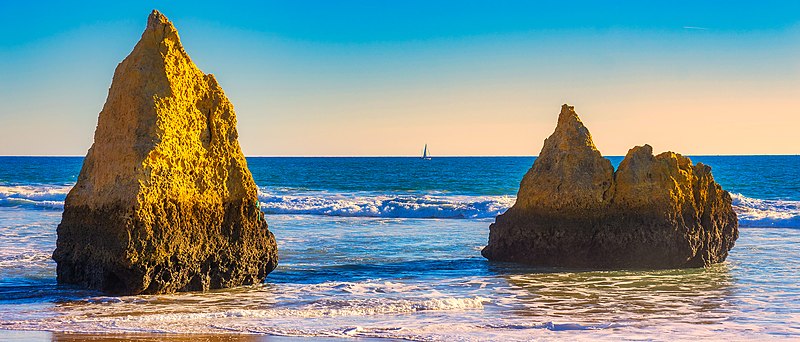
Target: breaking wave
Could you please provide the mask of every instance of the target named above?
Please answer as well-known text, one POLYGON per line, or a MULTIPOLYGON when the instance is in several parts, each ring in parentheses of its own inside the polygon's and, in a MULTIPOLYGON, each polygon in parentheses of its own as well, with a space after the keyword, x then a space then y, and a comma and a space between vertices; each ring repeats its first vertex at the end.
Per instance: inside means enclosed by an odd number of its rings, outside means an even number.
POLYGON ((468 219, 477 218, 492 218, 508 209, 514 202, 514 197, 508 196, 463 196, 419 194, 385 194, 363 193, 331 193, 325 192, 285 193, 281 194, 268 191, 264 191, 259 194, 262 210, 268 214, 299 214, 354 217, 416 218, 468 219))
POLYGON ((33 185, 11 186, 4 186, 0 185, 0 207, 26 207, 63 210, 65 198, 72 186, 66 185, 33 185))
MULTIPOLYGON (((55 314, 38 316, 24 313, 0 313, 0 335, 4 329, 21 330, 63 331, 79 333, 138 332, 169 333, 210 333, 231 332, 310 337, 321 336, 359 337, 368 332, 351 325, 351 322, 379 322, 386 319, 404 319, 415 313, 441 315, 462 315, 473 311, 478 316, 492 300, 481 296, 465 294, 455 296, 432 290, 430 286, 376 281, 363 282, 329 282, 316 284, 262 285, 206 293, 181 293, 165 296, 92 297, 61 300, 52 308, 55 314), (278 330, 261 330, 279 326, 278 330), (141 310, 144 304, 148 310, 141 310)), ((373 337, 398 337, 393 334, 397 329, 389 327, 375 329, 373 337)))
POLYGON ((734 208, 738 217, 740 226, 745 227, 769 227, 800 228, 800 201, 778 200, 766 200, 751 198, 735 193, 731 193, 734 208))
MULTIPOLYGON (((515 196, 476 196, 413 192, 382 193, 372 192, 337 192, 288 189, 274 189, 265 187, 260 189, 259 196, 262 210, 268 214, 316 215, 352 217, 411 218, 464 219, 492 218, 504 212, 515 202, 515 196)), ((736 193, 731 193, 734 207, 742 227, 769 227, 800 228, 800 201, 782 200, 769 200, 752 198, 736 193)), ((22 185, 20 186, 0 186, 0 207, 21 207, 54 210, 63 210, 64 201, 71 185, 22 185)))

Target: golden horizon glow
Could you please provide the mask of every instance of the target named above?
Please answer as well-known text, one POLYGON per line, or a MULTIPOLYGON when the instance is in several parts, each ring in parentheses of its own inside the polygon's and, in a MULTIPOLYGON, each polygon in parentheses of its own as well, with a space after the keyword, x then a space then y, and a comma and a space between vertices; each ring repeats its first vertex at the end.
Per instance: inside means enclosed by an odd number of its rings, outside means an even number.
MULTIPOLYGON (((552 133, 562 103, 573 105, 593 135, 596 145, 604 155, 623 155, 633 146, 648 143, 657 151, 673 151, 687 155, 800 154, 800 26, 778 29, 741 31, 632 29, 559 29, 408 40, 343 43, 288 39, 265 32, 165 13, 175 22, 187 52, 204 73, 213 73, 236 108, 241 146, 247 156, 417 156, 426 142, 434 156, 537 156, 545 138, 552 133)), ((7 64, 0 67, 7 80, 0 82, 0 155, 83 155, 91 145, 94 128, 116 65, 129 53, 143 29, 143 20, 94 23, 0 52, 7 64)))

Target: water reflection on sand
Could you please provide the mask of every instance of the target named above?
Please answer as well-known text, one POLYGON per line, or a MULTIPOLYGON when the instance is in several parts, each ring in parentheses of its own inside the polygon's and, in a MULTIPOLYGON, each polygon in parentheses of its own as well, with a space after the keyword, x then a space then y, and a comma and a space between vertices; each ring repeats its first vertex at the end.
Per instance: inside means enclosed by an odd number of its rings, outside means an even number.
POLYGON ((527 269, 510 265, 494 266, 495 271, 508 281, 508 289, 497 289, 505 294, 499 305, 507 307, 508 312, 519 316, 549 320, 563 320, 575 323, 596 324, 634 325, 638 323, 657 324, 659 320, 678 321, 696 324, 721 322, 730 316, 732 277, 726 265, 722 264, 705 269, 642 271, 575 271, 551 269, 527 269))

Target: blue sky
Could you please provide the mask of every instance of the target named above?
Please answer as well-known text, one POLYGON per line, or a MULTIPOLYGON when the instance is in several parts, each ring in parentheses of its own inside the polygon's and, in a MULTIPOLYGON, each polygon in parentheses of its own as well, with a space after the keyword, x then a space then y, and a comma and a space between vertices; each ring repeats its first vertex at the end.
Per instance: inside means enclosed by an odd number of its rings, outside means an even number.
POLYGON ((150 10, 157 7, 175 23, 188 53, 203 71, 215 74, 237 109, 242 147, 248 155, 413 155, 427 142, 438 155, 529 155, 538 153, 542 141, 552 130, 561 102, 574 104, 605 154, 619 155, 635 144, 651 143, 658 150, 673 150, 693 154, 725 154, 800 153, 797 116, 800 112, 800 2, 790 1, 737 2, 733 1, 596 2, 582 1, 329 1, 245 2, 148 1, 82 2, 59 1, 30 3, 5 1, 0 4, 0 136, 0 154, 86 154, 116 64, 128 54, 140 36, 150 10))
POLYGON ((516 33, 543 30, 596 30, 619 29, 679 31, 686 27, 698 27, 719 31, 780 30, 797 26, 800 5, 795 1, 414 1, 299 1, 208 2, 196 1, 44 1, 40 2, 4 1, 1 17, 3 26, 1 42, 4 48, 22 45, 88 25, 119 22, 139 23, 143 14, 156 7, 174 20, 198 20, 225 26, 251 30, 289 39, 331 43, 364 43, 453 38, 492 34, 516 33))

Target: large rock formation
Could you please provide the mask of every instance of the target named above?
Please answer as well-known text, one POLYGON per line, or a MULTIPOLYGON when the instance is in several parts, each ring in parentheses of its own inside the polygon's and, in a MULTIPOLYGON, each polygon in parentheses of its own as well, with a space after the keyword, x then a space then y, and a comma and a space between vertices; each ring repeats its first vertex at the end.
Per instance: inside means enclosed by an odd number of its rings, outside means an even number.
POLYGON ((689 158, 670 152, 654 156, 649 145, 635 147, 630 150, 615 172, 609 160, 605 159, 595 147, 590 134, 571 106, 563 105, 555 131, 544 143, 541 153, 522 180, 515 205, 503 214, 499 215, 490 227, 489 243, 481 253, 490 260, 519 262, 533 265, 590 268, 667 268, 700 267, 723 261, 738 236, 738 223, 729 194, 714 181, 709 167, 700 163, 693 165, 689 158))
POLYGON ((183 49, 176 29, 164 15, 153 10, 143 34, 131 53, 117 66, 106 103, 100 112, 93 145, 86 156, 77 183, 67 196, 53 259, 57 262, 57 278, 60 283, 77 284, 115 294, 161 293, 215 289, 262 282, 277 265, 277 246, 259 207, 256 186, 237 141, 236 120, 233 107, 214 77, 199 70, 183 49))

